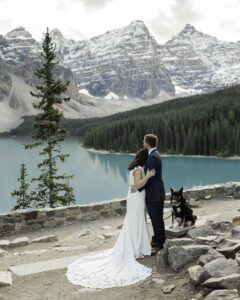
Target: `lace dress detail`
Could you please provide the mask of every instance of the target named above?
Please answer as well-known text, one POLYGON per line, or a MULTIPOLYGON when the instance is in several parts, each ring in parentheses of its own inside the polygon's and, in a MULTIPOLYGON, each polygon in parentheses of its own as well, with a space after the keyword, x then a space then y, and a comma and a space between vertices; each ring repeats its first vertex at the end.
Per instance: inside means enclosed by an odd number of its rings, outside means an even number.
MULTIPOLYGON (((113 248, 101 251, 92 255, 86 256, 80 258, 69 266, 66 274, 69 281, 74 284, 92 288, 108 288, 133 284, 139 281, 143 280, 151 275, 152 269, 147 267, 136 261, 136 259, 151 254, 151 250, 145 212, 145 189, 142 192, 130 193, 130 190, 127 195, 127 210, 122 229, 113 248)), ((129 172, 129 176, 130 186, 133 182, 133 170, 129 172)), ((142 171, 144 175, 144 170, 140 167, 142 171)))

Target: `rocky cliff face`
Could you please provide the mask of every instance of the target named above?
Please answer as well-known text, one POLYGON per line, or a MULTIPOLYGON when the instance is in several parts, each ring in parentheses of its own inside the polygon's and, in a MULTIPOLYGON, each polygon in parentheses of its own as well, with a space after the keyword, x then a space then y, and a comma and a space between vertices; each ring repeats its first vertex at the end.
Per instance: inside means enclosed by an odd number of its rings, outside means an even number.
MULTIPOLYGON (((158 44, 142 21, 133 21, 128 26, 118 29, 112 30, 88 40, 76 41, 65 38, 58 29, 51 30, 51 35, 57 47, 57 53, 60 63, 56 69, 56 76, 64 81, 70 80, 68 94, 71 98, 70 102, 62 106, 66 118, 81 118, 107 115, 162 101, 179 96, 213 91, 227 84, 240 83, 240 42, 225 42, 196 30, 192 25, 188 24, 175 36, 162 46, 158 44)), ((41 65, 41 45, 21 26, 0 37, 0 104, 2 104, 0 115, 6 126, 2 128, 3 121, 0 122, 0 132, 9 127, 9 120, 19 119, 17 124, 22 116, 36 113, 32 107, 33 100, 28 91, 33 88, 38 81, 33 72, 41 65)))
POLYGON ((59 57, 75 72, 78 83, 81 89, 86 89, 91 95, 103 97, 112 92, 121 97, 153 98, 159 95, 160 91, 164 91, 168 93, 174 93, 174 87, 170 79, 167 75, 167 71, 158 54, 158 46, 155 40, 150 34, 145 24, 141 21, 134 21, 128 26, 118 29, 106 32, 106 33, 88 40, 76 42, 65 40, 59 31, 55 30, 51 32, 52 36, 58 47, 59 53, 59 57))
POLYGON ((215 90, 227 84, 231 84, 239 82, 240 68, 240 42, 229 42, 221 41, 216 38, 198 31, 192 26, 192 25, 187 24, 179 34, 175 36, 165 44, 159 46, 159 54, 169 73, 168 73, 174 85, 183 88, 188 89, 192 88, 203 92, 207 92, 215 90))

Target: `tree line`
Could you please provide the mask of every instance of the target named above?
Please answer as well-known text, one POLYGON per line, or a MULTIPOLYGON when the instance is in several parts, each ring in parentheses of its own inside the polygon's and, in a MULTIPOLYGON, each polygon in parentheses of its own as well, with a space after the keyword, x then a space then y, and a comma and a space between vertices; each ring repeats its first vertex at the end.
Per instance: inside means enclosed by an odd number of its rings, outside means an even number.
POLYGON ((159 149, 162 153, 171 154, 196 155, 212 155, 227 156, 240 154, 240 86, 237 85, 224 88, 213 93, 194 96, 172 100, 146 108, 142 108, 123 114, 119 115, 115 118, 109 118, 109 121, 104 120, 98 126, 87 131, 84 137, 84 146, 111 151, 128 152, 135 152, 142 147, 143 136, 147 133, 153 133, 157 135, 159 139, 159 149))

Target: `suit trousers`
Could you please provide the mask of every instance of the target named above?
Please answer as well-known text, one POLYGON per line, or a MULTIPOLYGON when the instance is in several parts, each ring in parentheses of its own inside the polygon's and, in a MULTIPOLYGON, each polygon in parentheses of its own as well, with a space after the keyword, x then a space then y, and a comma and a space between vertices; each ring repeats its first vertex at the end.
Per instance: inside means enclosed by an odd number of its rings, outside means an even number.
POLYGON ((163 245, 165 241, 165 226, 163 218, 163 214, 164 202, 163 200, 159 202, 150 202, 146 201, 146 204, 149 216, 151 220, 153 229, 154 235, 152 238, 152 242, 156 243, 157 246, 163 246, 163 245))

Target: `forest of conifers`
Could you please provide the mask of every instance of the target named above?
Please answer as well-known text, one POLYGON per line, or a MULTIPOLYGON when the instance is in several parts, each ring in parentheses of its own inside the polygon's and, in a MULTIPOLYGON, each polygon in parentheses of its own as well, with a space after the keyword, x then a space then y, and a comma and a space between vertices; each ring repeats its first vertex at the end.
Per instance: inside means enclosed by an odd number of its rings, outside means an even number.
POLYGON ((93 147, 97 149, 121 152, 135 152, 142 147, 143 136, 148 133, 153 133, 157 135, 159 139, 158 148, 161 153, 172 154, 195 155, 212 155, 227 156, 240 154, 240 86, 231 86, 212 93, 181 98, 150 106, 115 115, 98 120, 96 126, 88 129, 85 134, 84 141, 84 147, 93 147))

